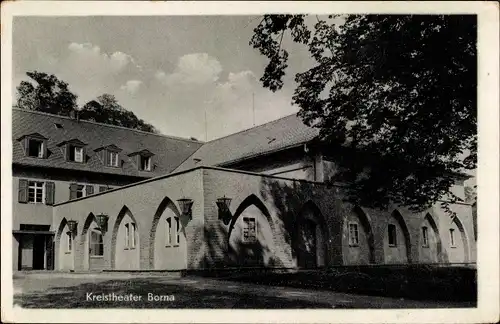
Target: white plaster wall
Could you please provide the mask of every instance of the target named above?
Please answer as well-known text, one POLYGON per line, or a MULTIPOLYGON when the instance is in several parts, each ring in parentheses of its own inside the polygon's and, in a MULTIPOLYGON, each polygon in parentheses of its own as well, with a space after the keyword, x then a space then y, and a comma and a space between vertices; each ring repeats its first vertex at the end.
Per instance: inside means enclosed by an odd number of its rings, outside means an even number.
POLYGON ((176 227, 175 214, 168 206, 160 217, 157 225, 155 237, 154 264, 154 268, 157 270, 177 270, 187 268, 186 249, 186 241, 182 226, 182 222, 179 221, 180 230, 179 231, 179 237, 180 241, 178 245, 176 242, 176 227), (168 225, 166 219, 171 218, 172 228, 170 233, 171 239, 171 244, 168 243, 167 238, 168 225))
MULTIPOLYGON (((129 246, 128 248, 126 245, 126 230, 125 225, 129 223, 129 232, 132 236, 132 226, 131 224, 135 222, 127 212, 122 219, 119 225, 118 230, 116 241, 115 262, 115 269, 120 270, 138 270, 140 263, 140 254, 139 256, 140 247, 137 227, 136 223, 135 240, 135 247, 129 246)), ((130 244, 132 244, 132 240, 130 237, 130 244)))
POLYGON ((229 239, 230 246, 235 253, 234 257, 245 265, 253 265, 257 263, 268 265, 274 255, 274 251, 275 249, 272 229, 265 215, 255 206, 255 205, 251 205, 245 209, 238 218, 235 223, 229 239), (243 238, 244 218, 247 217, 253 217, 256 221, 256 235, 257 241, 252 244, 245 243, 243 238))

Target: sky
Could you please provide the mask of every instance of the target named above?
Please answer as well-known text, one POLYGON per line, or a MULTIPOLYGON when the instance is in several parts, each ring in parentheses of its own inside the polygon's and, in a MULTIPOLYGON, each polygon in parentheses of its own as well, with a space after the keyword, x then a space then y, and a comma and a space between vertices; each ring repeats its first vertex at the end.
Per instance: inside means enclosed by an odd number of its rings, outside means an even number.
POLYGON ((136 16, 89 16, 85 17, 15 17, 13 24, 13 95, 21 80, 28 80, 26 72, 35 70, 53 74, 68 83, 72 92, 79 96, 77 101, 80 106, 104 93, 113 94, 124 108, 132 111, 140 118, 153 125, 163 134, 209 140, 217 138, 297 112, 299 108, 291 104, 294 87, 294 75, 312 66, 312 60, 305 47, 295 44, 289 39, 285 39, 283 45, 290 50, 289 65, 283 89, 274 93, 262 87, 259 80, 268 60, 248 44, 260 20, 258 16, 156 16, 152 17, 136 16))

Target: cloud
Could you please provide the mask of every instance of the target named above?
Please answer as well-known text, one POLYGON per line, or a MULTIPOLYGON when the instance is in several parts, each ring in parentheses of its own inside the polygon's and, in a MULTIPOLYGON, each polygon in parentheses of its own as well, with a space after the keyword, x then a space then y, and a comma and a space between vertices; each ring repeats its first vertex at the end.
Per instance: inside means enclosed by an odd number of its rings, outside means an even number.
POLYGON ((129 55, 119 51, 109 54, 102 52, 99 46, 88 43, 76 43, 72 42, 67 48, 73 53, 70 57, 77 58, 91 64, 90 69, 97 67, 105 68, 106 73, 111 71, 118 72, 122 70, 130 64, 134 64, 134 66, 140 68, 135 62, 133 58, 129 55))
POLYGON ((206 53, 191 53, 183 56, 179 58, 175 71, 169 75, 160 70, 156 72, 155 76, 159 81, 168 86, 174 86, 192 84, 202 84, 211 83, 217 81, 222 70, 220 62, 215 58, 210 56, 206 53))
POLYGON ((139 88, 143 83, 142 81, 138 80, 130 80, 126 82, 126 84, 121 86, 120 89, 128 92, 131 94, 135 94, 139 89, 139 88))

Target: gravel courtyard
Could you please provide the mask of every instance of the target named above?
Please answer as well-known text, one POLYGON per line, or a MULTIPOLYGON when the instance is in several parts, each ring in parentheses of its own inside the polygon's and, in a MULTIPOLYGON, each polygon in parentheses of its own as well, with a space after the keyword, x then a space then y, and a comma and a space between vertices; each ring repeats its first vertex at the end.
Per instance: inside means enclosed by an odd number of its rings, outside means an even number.
POLYGON ((265 286, 254 284, 196 277, 177 278, 172 276, 113 274, 53 274, 33 273, 14 277, 14 304, 26 308, 198 308, 256 308, 279 309, 310 308, 322 309, 343 308, 436 308, 475 307, 474 303, 464 302, 416 301, 403 299, 349 294, 318 290, 265 286))

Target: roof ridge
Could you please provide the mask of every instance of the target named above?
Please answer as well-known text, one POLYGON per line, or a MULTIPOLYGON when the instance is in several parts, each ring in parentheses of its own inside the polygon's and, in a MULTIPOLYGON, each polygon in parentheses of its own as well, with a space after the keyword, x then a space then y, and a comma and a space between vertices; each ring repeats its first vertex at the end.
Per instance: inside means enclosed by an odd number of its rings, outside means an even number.
POLYGON ((203 146, 206 144, 220 140, 234 135, 243 133, 261 127, 275 123, 281 120, 295 115, 296 117, 297 115, 297 113, 293 113, 279 118, 259 125, 248 128, 237 132, 226 135, 222 137, 218 138, 205 142, 203 142, 203 146))
MULTIPOLYGON (((83 122, 91 124, 97 125, 126 130, 149 135, 154 135, 167 138, 184 141, 202 144, 205 144, 206 142, 170 135, 161 134, 148 132, 140 130, 114 125, 102 123, 86 120, 79 120, 78 122, 83 122)), ((43 115, 62 119, 66 119, 71 120, 77 122, 74 118, 69 117, 60 115, 52 114, 44 112, 30 110, 19 108, 13 107, 12 109, 14 110, 31 113, 39 115, 43 115)))

